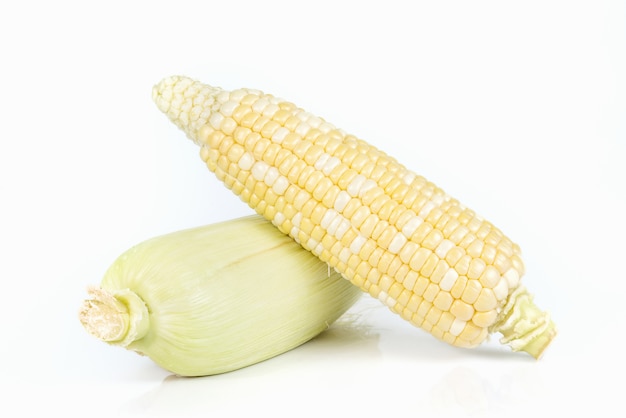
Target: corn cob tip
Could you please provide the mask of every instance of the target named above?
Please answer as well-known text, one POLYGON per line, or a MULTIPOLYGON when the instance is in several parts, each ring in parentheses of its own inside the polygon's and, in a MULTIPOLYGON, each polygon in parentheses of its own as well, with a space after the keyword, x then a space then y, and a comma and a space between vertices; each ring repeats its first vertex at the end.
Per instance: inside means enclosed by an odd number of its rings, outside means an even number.
POLYGON ((185 76, 170 76, 163 79, 152 88, 152 98, 159 110, 165 114, 177 127, 185 132, 190 139, 196 142, 197 130, 208 122, 211 109, 214 103, 217 103, 217 97, 223 90, 218 87, 214 87, 204 84, 185 76))
POLYGON ((79 311, 79 320, 87 332, 97 338, 110 344, 126 346, 132 342, 141 338, 146 334, 149 327, 149 321, 147 309, 142 300, 133 292, 129 290, 113 293, 100 288, 93 287, 88 289, 89 299, 84 301, 79 311))
POLYGON ((551 319, 549 313, 541 310, 534 304, 532 296, 524 286, 519 286, 509 297, 497 320, 490 328, 490 332, 498 332, 502 334, 501 343, 507 344, 515 351, 524 351, 532 355, 535 359, 539 359, 556 335, 557 331, 554 323, 551 319))

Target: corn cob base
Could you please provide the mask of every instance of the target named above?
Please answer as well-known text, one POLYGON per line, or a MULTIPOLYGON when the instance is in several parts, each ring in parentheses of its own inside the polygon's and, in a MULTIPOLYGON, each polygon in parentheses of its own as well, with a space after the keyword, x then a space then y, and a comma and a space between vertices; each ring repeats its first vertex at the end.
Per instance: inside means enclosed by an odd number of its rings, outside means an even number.
POLYGON ((484 341, 489 333, 502 332, 505 341, 515 350, 524 350, 537 358, 554 336, 554 327, 547 314, 539 311, 518 287, 524 270, 519 247, 492 225, 424 178, 412 172, 378 149, 282 99, 251 89, 227 91, 183 77, 168 77, 153 89, 153 97, 158 107, 201 148, 200 153, 208 168, 249 206, 364 291, 377 298, 406 320, 454 346, 475 347, 484 341))

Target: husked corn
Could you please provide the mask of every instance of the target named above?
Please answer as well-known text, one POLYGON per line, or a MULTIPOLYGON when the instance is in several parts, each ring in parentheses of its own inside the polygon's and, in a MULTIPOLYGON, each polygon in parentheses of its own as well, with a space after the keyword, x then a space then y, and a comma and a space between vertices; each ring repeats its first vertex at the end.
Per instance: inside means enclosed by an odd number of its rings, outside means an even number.
POLYGON ((548 314, 536 309, 519 281, 525 272, 519 248, 497 228, 423 177, 414 173, 377 148, 280 98, 251 89, 225 90, 203 84, 186 77, 173 76, 163 80, 153 89, 153 97, 158 107, 201 148, 200 155, 210 170, 251 207, 271 221, 277 228, 324 261, 361 289, 376 297, 406 320, 429 331, 439 339, 459 347, 476 347, 492 332, 501 332, 514 350, 525 350, 537 358, 555 335, 555 328, 548 314))

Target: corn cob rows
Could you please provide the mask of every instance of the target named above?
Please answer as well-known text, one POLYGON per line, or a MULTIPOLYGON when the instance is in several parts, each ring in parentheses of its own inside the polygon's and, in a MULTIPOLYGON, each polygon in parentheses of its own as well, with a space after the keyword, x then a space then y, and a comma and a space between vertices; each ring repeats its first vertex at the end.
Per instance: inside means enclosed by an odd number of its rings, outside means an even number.
POLYGON ((210 170, 249 206, 364 291, 377 298, 406 320, 446 342, 459 347, 477 347, 491 332, 501 332, 514 350, 525 350, 537 358, 555 335, 555 328, 548 315, 535 307, 530 296, 519 283, 525 269, 518 247, 498 229, 421 176, 414 173, 380 150, 284 100, 252 89, 224 90, 206 85, 185 77, 174 76, 163 80, 153 89, 153 98, 159 108, 201 148, 200 155, 210 170))

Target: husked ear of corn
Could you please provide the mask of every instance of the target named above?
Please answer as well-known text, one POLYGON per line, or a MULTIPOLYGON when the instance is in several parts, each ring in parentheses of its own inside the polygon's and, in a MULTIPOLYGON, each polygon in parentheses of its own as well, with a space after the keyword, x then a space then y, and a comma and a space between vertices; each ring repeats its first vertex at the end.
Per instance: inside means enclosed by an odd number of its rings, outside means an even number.
POLYGON ((84 301, 79 314, 80 321, 90 334, 112 345, 120 346, 148 356, 164 369, 182 376, 200 376, 228 372, 263 361, 301 345, 323 331, 353 305, 362 293, 322 262, 276 229, 262 217, 255 215, 210 225, 176 232, 150 239, 135 246, 120 256, 107 271, 99 286, 90 290, 90 298, 84 301))
POLYGON ((409 170, 379 149, 282 99, 253 89, 222 90, 182 76, 164 78, 153 90, 153 98, 157 106, 200 147, 200 155, 210 170, 247 204, 362 290, 377 298, 407 321, 430 332, 437 338, 459 347, 476 347, 491 333, 499 332, 513 350, 523 350, 538 358, 557 332, 549 315, 536 307, 520 282, 524 269, 519 248, 497 228, 423 177, 409 170))

